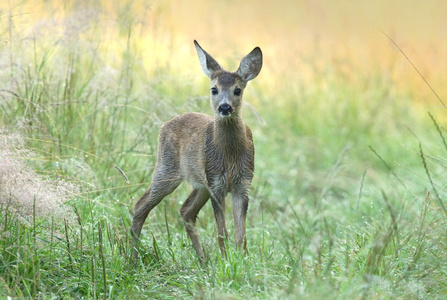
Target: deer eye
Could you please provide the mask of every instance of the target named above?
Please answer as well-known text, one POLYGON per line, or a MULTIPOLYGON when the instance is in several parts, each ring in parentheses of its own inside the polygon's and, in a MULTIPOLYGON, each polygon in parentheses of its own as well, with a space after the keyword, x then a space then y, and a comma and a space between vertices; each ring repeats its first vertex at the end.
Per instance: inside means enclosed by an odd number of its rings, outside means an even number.
POLYGON ((211 91, 212 95, 217 95, 218 93, 218 89, 214 87, 210 89, 212 90, 211 91))
POLYGON ((241 89, 240 88, 236 88, 234 91, 234 95, 236 96, 240 96, 241 94, 241 89))

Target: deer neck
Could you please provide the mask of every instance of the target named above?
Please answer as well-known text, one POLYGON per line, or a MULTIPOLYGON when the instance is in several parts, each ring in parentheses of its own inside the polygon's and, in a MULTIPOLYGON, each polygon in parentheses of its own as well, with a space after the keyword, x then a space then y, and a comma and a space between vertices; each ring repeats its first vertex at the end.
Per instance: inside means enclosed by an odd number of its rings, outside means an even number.
POLYGON ((239 116, 234 116, 234 117, 222 119, 223 118, 216 118, 214 125, 214 142, 223 152, 227 156, 238 156, 247 146, 247 136, 245 125, 242 120, 239 116))

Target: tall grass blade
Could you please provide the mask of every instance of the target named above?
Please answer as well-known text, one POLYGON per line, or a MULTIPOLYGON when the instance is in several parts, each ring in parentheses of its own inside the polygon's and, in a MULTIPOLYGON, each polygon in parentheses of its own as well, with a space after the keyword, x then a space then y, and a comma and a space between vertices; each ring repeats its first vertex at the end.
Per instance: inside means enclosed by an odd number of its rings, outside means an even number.
POLYGON ((366 175, 367 171, 367 168, 364 169, 366 170, 364 170, 360 184, 359 192, 357 200, 357 204, 355 214, 358 215, 358 213, 361 197, 362 199, 363 192, 363 188, 366 175))
POLYGON ((107 292, 107 287, 106 268, 106 264, 104 256, 103 247, 103 239, 101 222, 98 222, 98 226, 99 242, 99 253, 101 261, 102 269, 103 285, 103 289, 105 295, 107 292))
POLYGON ((445 214, 447 215, 447 210, 433 181, 429 170, 426 162, 424 153, 423 152, 422 145, 423 144, 419 143, 420 156, 422 160, 423 165, 428 179, 431 185, 436 197, 437 198, 440 205, 445 214))
POLYGON ((406 185, 403 182, 392 169, 388 164, 375 150, 372 146, 369 146, 370 150, 375 154, 388 170, 399 183, 406 189, 407 189, 406 185))
POLYGON ((445 108, 447 108, 446 104, 443 101, 440 97, 432 87, 426 79, 419 70, 413 63, 405 53, 390 36, 383 31, 381 29, 381 31, 396 47, 402 54, 411 65, 414 69, 419 75, 430 89, 436 97, 441 103, 444 107, 445 108))
POLYGON ((71 271, 73 271, 73 265, 72 254, 71 250, 69 237, 68 230, 67 220, 65 218, 64 220, 64 224, 65 234, 66 244, 68 256, 69 263, 71 271))
POLYGON ((165 224, 167 232, 167 237, 168 245, 171 246, 172 242, 169 226, 167 215, 167 204, 165 201, 164 210, 164 214, 165 224))
POLYGON ((446 151, 447 149, 447 145, 446 140, 445 140, 440 127, 433 116, 429 111, 428 113, 434 124, 440 136, 442 141, 445 148, 446 151))
POLYGON ((391 226, 393 230, 395 239, 395 256, 398 257, 399 253, 398 254, 399 249, 398 245, 399 241, 399 235, 398 224, 398 220, 385 192, 385 191, 382 190, 382 196, 385 202, 390 215, 391 221, 391 226))
POLYGON ((127 176, 126 175, 123 170, 116 165, 114 167, 116 168, 123 177, 126 183, 129 184, 130 184, 130 182, 127 176))

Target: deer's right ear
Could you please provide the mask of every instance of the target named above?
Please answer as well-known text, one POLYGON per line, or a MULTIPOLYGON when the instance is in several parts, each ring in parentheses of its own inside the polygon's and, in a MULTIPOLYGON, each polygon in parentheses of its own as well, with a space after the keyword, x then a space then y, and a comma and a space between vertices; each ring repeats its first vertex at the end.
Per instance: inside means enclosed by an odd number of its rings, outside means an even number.
POLYGON ((194 43, 199 59, 201 65, 204 73, 211 79, 213 73, 222 69, 215 59, 210 56, 205 50, 204 51, 195 39, 194 43))

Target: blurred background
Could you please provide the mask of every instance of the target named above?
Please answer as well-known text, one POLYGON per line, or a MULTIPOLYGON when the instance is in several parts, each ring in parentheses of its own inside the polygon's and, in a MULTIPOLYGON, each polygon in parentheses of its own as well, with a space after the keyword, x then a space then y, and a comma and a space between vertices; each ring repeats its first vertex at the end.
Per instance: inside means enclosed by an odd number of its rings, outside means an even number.
POLYGON ((162 68, 169 68, 173 73, 196 74, 198 69, 192 41, 196 39, 230 69, 237 67, 235 61, 257 45, 261 47, 265 55, 265 66, 259 84, 270 86, 286 85, 295 80, 313 85, 318 68, 334 68, 341 69, 346 80, 353 81, 371 70, 383 72, 393 80, 400 91, 410 89, 419 101, 425 102, 433 99, 432 94, 420 77, 385 35, 389 35, 402 49, 440 94, 445 93, 442 76, 447 64, 442 56, 446 51, 446 21, 444 15, 447 4, 442 1, 286 1, 197 1, 81 1, 7 1, 8 7, 3 6, 1 17, 3 30, 9 30, 12 38, 17 38, 27 46, 32 40, 44 43, 49 47, 58 43, 71 43, 72 48, 87 43, 93 49, 99 49, 100 59, 117 68, 123 59, 119 54, 131 43, 132 50, 140 60, 146 72, 153 73, 162 68))

